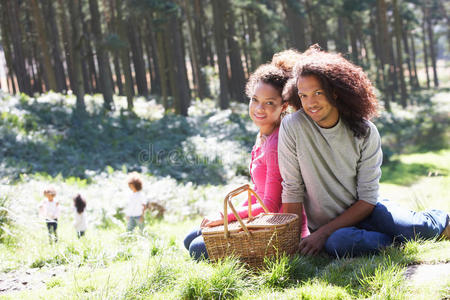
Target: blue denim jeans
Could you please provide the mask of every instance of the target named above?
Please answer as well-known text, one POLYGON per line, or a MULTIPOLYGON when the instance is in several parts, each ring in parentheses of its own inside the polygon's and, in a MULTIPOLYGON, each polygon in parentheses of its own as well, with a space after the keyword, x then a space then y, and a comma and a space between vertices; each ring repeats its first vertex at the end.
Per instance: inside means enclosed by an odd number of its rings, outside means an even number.
POLYGON ((127 227, 127 231, 132 232, 137 225, 142 231, 143 224, 144 223, 140 222, 140 216, 130 216, 128 222, 127 227))
POLYGON ((375 253, 381 249, 390 245, 395 242, 403 242, 418 239, 433 239, 441 234, 449 222, 449 216, 446 212, 439 210, 431 210, 420 212, 416 212, 403 208, 388 200, 384 200, 377 203, 371 215, 353 227, 347 227, 339 229, 330 235, 325 245, 325 249, 328 254, 336 257, 353 256, 375 253))
POLYGON ((184 244, 185 248, 190 251, 189 252, 190 256, 194 258, 195 260, 199 260, 202 258, 208 259, 208 254, 206 248, 203 237, 202 238, 201 229, 197 228, 193 230, 185 237, 184 242, 184 244))

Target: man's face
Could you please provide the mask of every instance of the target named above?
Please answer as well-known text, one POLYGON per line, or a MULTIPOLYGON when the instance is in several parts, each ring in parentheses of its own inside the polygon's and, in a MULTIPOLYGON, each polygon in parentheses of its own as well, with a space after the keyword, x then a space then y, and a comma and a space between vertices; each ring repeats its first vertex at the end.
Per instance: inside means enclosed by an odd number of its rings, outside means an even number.
POLYGON ((305 112, 308 115, 322 128, 330 128, 336 125, 339 119, 339 113, 336 107, 329 103, 324 90, 320 82, 316 76, 310 75, 311 76, 300 77, 297 82, 298 94, 305 112))

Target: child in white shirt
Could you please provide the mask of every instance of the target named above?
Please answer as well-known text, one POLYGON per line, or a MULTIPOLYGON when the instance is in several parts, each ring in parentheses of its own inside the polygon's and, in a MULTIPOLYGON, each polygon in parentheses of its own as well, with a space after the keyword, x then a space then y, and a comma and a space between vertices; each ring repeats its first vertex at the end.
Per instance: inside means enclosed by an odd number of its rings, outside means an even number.
POLYGON ((78 238, 79 238, 84 235, 87 228, 87 217, 85 207, 86 209, 86 202, 83 197, 79 194, 73 199, 74 201, 74 225, 77 232, 77 234, 78 238))
POLYGON ((42 201, 39 206, 39 215, 45 219, 48 230, 49 238, 50 243, 57 242, 58 240, 57 233, 57 229, 58 219, 60 215, 60 210, 59 201, 55 200, 56 192, 54 188, 48 188, 44 190, 44 195, 47 199, 42 201))
POLYGON ((142 191, 142 182, 137 173, 131 173, 128 182, 128 186, 132 192, 130 196, 126 207, 124 211, 128 222, 127 227, 127 231, 132 232, 137 225, 142 231, 143 223, 143 214, 146 204, 147 204, 144 193, 142 191))

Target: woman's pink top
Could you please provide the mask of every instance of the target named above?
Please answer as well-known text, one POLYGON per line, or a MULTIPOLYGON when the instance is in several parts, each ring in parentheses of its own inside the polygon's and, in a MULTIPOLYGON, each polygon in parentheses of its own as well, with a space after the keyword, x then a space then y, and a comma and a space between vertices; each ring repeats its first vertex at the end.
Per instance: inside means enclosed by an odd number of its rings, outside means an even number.
MULTIPOLYGON (((265 142, 258 143, 254 145, 251 154, 250 173, 255 191, 261 199, 269 211, 275 213, 282 212, 282 201, 281 197, 282 191, 282 178, 279 170, 278 159, 278 137, 279 127, 278 127, 267 137, 265 142)), ((252 204, 252 215, 256 216, 265 210, 261 206, 257 201, 256 197, 252 196, 251 202, 252 204)), ((309 236, 309 231, 307 225, 307 217, 303 208, 302 215, 301 237, 309 236)), ((248 200, 245 200, 237 210, 240 218, 248 218, 248 200)), ((233 213, 228 213, 228 221, 234 221, 236 219, 233 213)))

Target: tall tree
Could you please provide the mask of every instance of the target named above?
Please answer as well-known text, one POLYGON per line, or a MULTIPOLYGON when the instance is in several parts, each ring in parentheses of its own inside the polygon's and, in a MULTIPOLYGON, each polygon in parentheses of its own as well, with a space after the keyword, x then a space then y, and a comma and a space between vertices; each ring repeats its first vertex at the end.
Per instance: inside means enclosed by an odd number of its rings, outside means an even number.
POLYGON ((229 4, 228 0, 222 0, 224 5, 227 30, 227 41, 229 52, 229 56, 231 76, 231 80, 230 82, 231 86, 230 90, 232 95, 234 99, 240 102, 246 102, 245 89, 245 84, 246 80, 244 72, 243 67, 240 50, 240 47, 237 41, 236 33, 235 28, 235 17, 233 12, 229 4))
POLYGON ((392 57, 389 48, 391 48, 391 40, 388 33, 388 26, 386 14, 387 9, 385 0, 377 0, 377 17, 378 33, 380 37, 380 57, 382 69, 383 69, 384 87, 383 87, 386 94, 385 101, 385 106, 386 110, 390 111, 390 101, 394 99, 394 91, 393 84, 394 78, 392 57))
POLYGON ((397 0, 393 0, 394 19, 394 24, 395 24, 394 28, 395 32, 396 48, 397 52, 398 70, 397 74, 399 75, 401 95, 400 102, 403 108, 407 106, 407 94, 405 80, 404 76, 403 59, 403 54, 401 41, 402 37, 402 29, 401 22, 397 0))
POLYGON ((31 8, 36 26, 37 31, 44 64, 43 63, 45 73, 48 80, 49 85, 47 88, 54 91, 58 91, 55 74, 53 68, 50 58, 50 53, 49 48, 47 42, 48 41, 44 23, 40 9, 36 0, 31 0, 31 8))
POLYGON ((135 21, 133 16, 127 19, 126 29, 127 27, 127 35, 130 48, 131 52, 131 55, 134 67, 135 75, 135 80, 137 88, 139 94, 147 97, 149 93, 148 89, 148 85, 146 76, 145 63, 143 54, 142 43, 140 37, 140 28, 135 21))
POLYGON ((78 115, 84 114, 85 110, 85 106, 84 97, 85 93, 83 76, 82 71, 82 58, 81 53, 83 45, 83 41, 81 37, 81 23, 79 11, 79 0, 73 0, 69 2, 69 12, 70 16, 72 33, 71 44, 71 54, 73 70, 73 78, 74 82, 71 83, 71 85, 75 91, 76 97, 76 111, 78 115))
POLYGON ((32 96, 32 91, 30 83, 30 79, 27 73, 24 51, 22 43, 22 33, 19 24, 19 7, 18 2, 14 1, 2 0, 2 6, 7 12, 8 21, 10 32, 10 36, 13 46, 14 56, 13 58, 14 72, 16 75, 17 80, 20 91, 32 96))
POLYGON ((103 39, 104 40, 102 31, 101 26, 101 16, 100 14, 97 0, 89 0, 89 5, 91 16, 92 30, 95 38, 94 43, 96 51, 97 63, 99 71, 100 86, 103 96, 104 100, 103 105, 106 110, 112 110, 113 106, 113 86, 111 80, 111 69, 110 69, 108 53, 107 52, 102 44, 103 39))
POLYGON ((433 31, 433 21, 432 16, 430 10, 430 6, 432 5, 431 0, 426 0, 425 3, 425 16, 429 45, 429 52, 432 64, 434 86, 437 87, 439 86, 439 82, 437 72, 437 66, 436 62, 437 60, 436 56, 437 56, 435 48, 434 34, 433 31))
POLYGON ((129 44, 125 42, 126 40, 126 26, 127 22, 126 18, 129 17, 122 14, 127 11, 124 8, 122 0, 116 0, 115 4, 116 8, 116 27, 119 37, 123 44, 120 48, 119 52, 120 54, 120 60, 125 79, 125 89, 124 89, 127 100, 127 109, 132 112, 134 104, 133 102, 134 92, 133 80, 132 76, 130 60, 129 55, 129 44))
POLYGON ((224 41, 226 37, 225 34, 225 22, 223 13, 224 9, 222 1, 212 1, 212 5, 214 26, 214 37, 215 45, 217 56, 219 72, 220 88, 219 102, 219 106, 221 109, 225 109, 229 107, 229 100, 228 77, 228 70, 226 58, 225 44, 224 41))
POLYGON ((306 50, 305 31, 305 16, 302 7, 301 1, 291 0, 283 0, 282 3, 284 12, 286 17, 291 44, 293 47, 301 51, 306 50))
POLYGON ((54 63, 54 68, 56 79, 57 86, 57 90, 60 91, 67 90, 66 75, 64 68, 62 57, 62 53, 60 45, 60 34, 57 26, 55 9, 52 1, 48 0, 43 0, 42 4, 44 8, 44 15, 47 22, 46 22, 49 27, 48 29, 51 48, 51 55, 53 59, 54 63))

